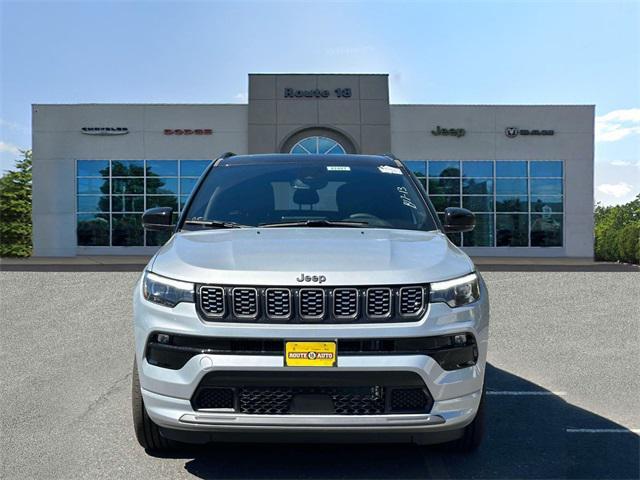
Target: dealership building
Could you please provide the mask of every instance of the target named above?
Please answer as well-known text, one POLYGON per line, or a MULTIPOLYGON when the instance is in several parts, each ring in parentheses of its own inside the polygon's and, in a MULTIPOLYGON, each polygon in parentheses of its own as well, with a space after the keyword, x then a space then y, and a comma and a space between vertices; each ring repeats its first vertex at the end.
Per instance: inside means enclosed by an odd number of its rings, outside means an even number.
POLYGON ((268 153, 391 154, 404 162, 420 178, 438 213, 451 206, 468 208, 476 214, 476 229, 450 238, 472 256, 593 257, 594 105, 390 105, 387 74, 250 74, 247 104, 37 104, 32 106, 33 156, 33 239, 35 256, 118 255, 152 254, 167 238, 165 233, 145 232, 140 224, 143 210, 157 206, 169 206, 179 213, 205 166, 225 151, 240 154, 268 153))

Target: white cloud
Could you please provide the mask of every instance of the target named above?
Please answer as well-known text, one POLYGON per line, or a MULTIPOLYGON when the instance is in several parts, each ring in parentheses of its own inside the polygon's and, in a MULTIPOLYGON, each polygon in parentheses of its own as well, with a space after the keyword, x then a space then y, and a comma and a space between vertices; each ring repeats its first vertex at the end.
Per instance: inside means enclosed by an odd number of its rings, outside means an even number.
POLYGON ((245 93, 240 92, 242 93, 237 93, 234 97, 235 100, 237 100, 242 103, 247 103, 248 101, 248 95, 249 94, 245 93))
POLYGON ((631 192, 633 187, 629 184, 625 182, 621 182, 614 184, 602 184, 597 186, 597 189, 600 193, 617 198, 621 198, 625 196, 631 192))
POLYGON ((623 167, 633 167, 640 168, 640 160, 636 161, 637 162, 620 160, 615 160, 610 162, 610 165, 614 166, 623 167))
POLYGON ((596 142, 614 142, 631 135, 635 135, 640 134, 640 108, 625 109, 615 110, 600 116, 596 116, 595 123, 595 138, 596 142))
POLYGON ((0 141, 0 152, 3 153, 7 153, 13 155, 19 155, 20 153, 20 149, 16 146, 15 145, 0 141))
POLYGON ((27 133, 29 132, 29 128, 28 128, 23 125, 10 121, 0 118, 0 126, 4 129, 15 131, 22 133, 27 133))

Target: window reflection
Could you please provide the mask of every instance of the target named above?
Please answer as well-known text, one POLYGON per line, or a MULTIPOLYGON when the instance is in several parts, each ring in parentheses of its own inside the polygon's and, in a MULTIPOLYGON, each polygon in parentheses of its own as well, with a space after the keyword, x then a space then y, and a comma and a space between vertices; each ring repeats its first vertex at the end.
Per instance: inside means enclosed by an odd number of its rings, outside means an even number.
POLYGON ((462 182, 463 194, 493 194, 493 178, 463 178, 462 182))
POLYGON ((562 246, 563 218, 564 216, 547 212, 540 214, 535 214, 531 216, 531 246, 543 247, 562 246))
POLYGON ((460 161, 429 161, 429 165, 428 170, 429 177, 460 177, 460 161))
POLYGON ((496 161, 496 177, 527 177, 527 161, 496 161))
POLYGON ((199 177, 212 161, 206 160, 76 160, 76 203, 77 219, 76 223, 77 245, 82 246, 155 246, 160 245, 169 238, 165 232, 145 233, 142 228, 141 215, 146 209, 156 207, 171 207, 177 213, 184 204, 199 177))
POLYGON ((474 246, 478 247, 483 246, 494 246, 493 236, 494 237, 494 214, 475 214, 476 224, 475 228, 470 232, 465 232, 463 235, 464 246, 474 246))
POLYGON ((528 214, 521 214, 513 213, 511 214, 496 214, 496 242, 497 246, 528 246, 528 214))

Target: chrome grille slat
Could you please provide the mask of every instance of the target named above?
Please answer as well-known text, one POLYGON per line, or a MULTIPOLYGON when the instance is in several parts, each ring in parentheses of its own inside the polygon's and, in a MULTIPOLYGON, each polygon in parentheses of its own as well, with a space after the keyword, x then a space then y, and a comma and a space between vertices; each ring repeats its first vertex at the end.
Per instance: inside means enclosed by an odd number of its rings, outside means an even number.
POLYGON ((223 287, 202 286, 200 289, 200 304, 201 308, 206 315, 212 317, 223 317, 226 313, 225 293, 223 287))
POLYGON ((257 318, 258 314, 258 296, 256 288, 237 287, 232 289, 232 306, 234 315, 239 318, 251 318, 249 319, 257 318))
POLYGON ((302 319, 322 319, 325 314, 325 299, 324 290, 320 288, 302 288, 299 292, 299 312, 302 319))
POLYGON ((415 285, 379 286, 342 286, 276 287, 213 285, 198 285, 196 291, 197 295, 196 306, 202 320, 213 322, 238 322, 247 321, 276 324, 317 323, 329 324, 350 323, 413 322, 423 317, 427 310, 429 295, 429 288, 428 284, 415 285))
POLYGON ((290 317, 291 313, 291 292, 289 289, 271 288, 265 289, 265 310, 268 317, 272 319, 286 319, 290 317))
POLYGON ((357 318, 359 311, 359 300, 358 289, 354 288, 341 288, 333 290, 333 312, 335 317, 339 319, 348 319, 357 318))
POLYGON ((422 312, 424 305, 424 289, 419 286, 412 286, 408 287, 404 287, 400 289, 399 311, 401 315, 408 316, 414 316, 419 314, 422 312))
POLYGON ((392 304, 392 293, 390 288, 368 288, 367 293, 366 309, 367 315, 371 318, 383 318, 391 316, 392 304))

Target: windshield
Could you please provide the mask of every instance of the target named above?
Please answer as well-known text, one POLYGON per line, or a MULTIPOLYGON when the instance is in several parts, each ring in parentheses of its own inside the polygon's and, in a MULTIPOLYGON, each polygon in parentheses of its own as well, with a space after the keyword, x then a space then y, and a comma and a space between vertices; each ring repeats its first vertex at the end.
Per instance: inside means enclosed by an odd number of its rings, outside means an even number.
POLYGON ((238 226, 288 226, 337 226, 367 228, 385 228, 419 230, 436 230, 432 216, 409 178, 397 167, 372 163, 331 159, 330 162, 311 161, 286 163, 236 164, 232 163, 212 168, 193 198, 186 213, 183 228, 190 229, 207 228, 207 222, 226 223, 238 226))

